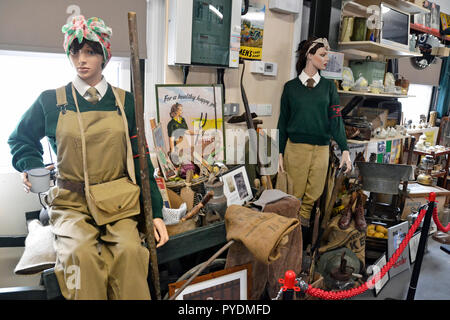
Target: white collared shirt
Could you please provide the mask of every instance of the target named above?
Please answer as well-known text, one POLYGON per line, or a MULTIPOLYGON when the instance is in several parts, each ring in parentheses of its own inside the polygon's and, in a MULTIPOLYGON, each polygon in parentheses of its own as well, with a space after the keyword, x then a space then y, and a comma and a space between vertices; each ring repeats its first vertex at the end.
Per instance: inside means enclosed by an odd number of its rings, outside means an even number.
MULTIPOLYGON (((89 94, 87 92, 87 91, 91 86, 88 84, 78 76, 76 76, 72 83, 79 94, 85 98, 89 98, 89 94)), ((93 86, 97 89, 99 97, 99 100, 103 98, 106 93, 108 87, 108 83, 104 77, 103 76, 101 80, 97 85, 93 86)))
POLYGON ((299 80, 301 81, 304 86, 307 86, 307 80, 311 78, 314 80, 314 84, 313 87, 315 87, 319 82, 321 78, 319 72, 316 72, 314 76, 313 74, 313 77, 311 77, 305 73, 304 69, 299 76, 299 80))

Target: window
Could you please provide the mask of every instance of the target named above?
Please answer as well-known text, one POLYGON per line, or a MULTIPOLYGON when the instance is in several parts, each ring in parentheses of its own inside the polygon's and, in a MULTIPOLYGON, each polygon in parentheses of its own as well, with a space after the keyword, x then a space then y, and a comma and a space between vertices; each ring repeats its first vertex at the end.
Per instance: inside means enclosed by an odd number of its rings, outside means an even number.
POLYGON ((433 91, 433 86, 428 85, 410 84, 408 92, 409 94, 415 97, 405 98, 398 99, 402 104, 403 117, 406 123, 411 119, 413 124, 418 124, 420 120, 420 115, 425 115, 428 119, 428 114, 430 109, 430 105, 433 91))
MULTIPOLYGON (((38 97, 42 91, 49 89, 55 89, 72 81, 76 74, 65 54, 33 53, 27 52, 5 51, 0 51, 0 66, 2 71, 0 75, 0 86, 2 94, 2 99, 1 103, 3 111, 0 120, 0 172, 3 173, 15 171, 11 163, 12 158, 7 140, 23 114, 32 104, 38 97)), ((103 74, 109 83, 130 91, 130 80, 129 61, 125 58, 119 58, 113 57, 104 70, 103 74)), ((50 157, 48 144, 45 137, 41 142, 44 150, 44 163, 50 163, 50 157)), ((54 153, 51 158, 56 161, 54 153)))

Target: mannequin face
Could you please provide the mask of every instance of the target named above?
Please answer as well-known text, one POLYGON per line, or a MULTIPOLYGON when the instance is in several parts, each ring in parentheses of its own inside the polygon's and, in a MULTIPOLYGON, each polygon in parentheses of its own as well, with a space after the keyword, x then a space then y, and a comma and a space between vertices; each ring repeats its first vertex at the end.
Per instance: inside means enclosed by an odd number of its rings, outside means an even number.
POLYGON ((101 80, 102 76, 102 68, 103 56, 94 52, 92 48, 88 44, 84 44, 84 46, 77 52, 70 52, 70 59, 73 65, 76 70, 79 77, 92 86, 96 85, 101 80))
POLYGON ((329 59, 327 51, 324 47, 322 47, 317 50, 316 51, 314 55, 312 54, 308 54, 308 62, 310 62, 315 69, 320 70, 325 70, 329 59))

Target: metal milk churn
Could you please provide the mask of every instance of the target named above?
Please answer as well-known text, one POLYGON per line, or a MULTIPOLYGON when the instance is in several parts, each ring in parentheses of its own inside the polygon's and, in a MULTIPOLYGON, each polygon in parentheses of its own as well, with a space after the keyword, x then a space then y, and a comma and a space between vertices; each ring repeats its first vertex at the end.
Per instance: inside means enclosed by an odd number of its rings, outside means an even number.
POLYGON ((205 206, 206 211, 212 213, 218 213, 223 220, 227 209, 227 199, 223 192, 223 187, 224 183, 220 181, 214 182, 204 182, 206 193, 212 190, 214 193, 213 197, 205 206))

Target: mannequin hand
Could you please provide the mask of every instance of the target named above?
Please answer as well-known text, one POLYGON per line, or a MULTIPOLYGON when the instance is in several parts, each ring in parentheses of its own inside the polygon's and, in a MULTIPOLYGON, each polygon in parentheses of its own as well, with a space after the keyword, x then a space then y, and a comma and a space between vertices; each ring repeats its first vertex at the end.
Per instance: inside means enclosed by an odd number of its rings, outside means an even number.
POLYGON ((346 169, 345 174, 349 173, 352 169, 352 163, 350 157, 349 151, 348 150, 344 150, 342 154, 342 158, 340 163, 339 168, 342 168, 344 164, 345 164, 347 168, 346 169))
MULTIPOLYGON (((31 184, 28 179, 28 173, 26 172, 22 172, 21 174, 23 186, 26 193, 29 193, 31 188, 31 184)), ((46 167, 45 168, 50 171, 54 169, 55 167, 53 164, 46 167)))
POLYGON ((155 218, 153 219, 154 227, 154 231, 155 239, 157 243, 157 248, 163 246, 169 239, 169 237, 165 224, 161 218, 155 218))
POLYGON ((285 172, 284 168, 283 159, 283 154, 280 153, 279 155, 278 166, 278 171, 281 172, 285 172))

